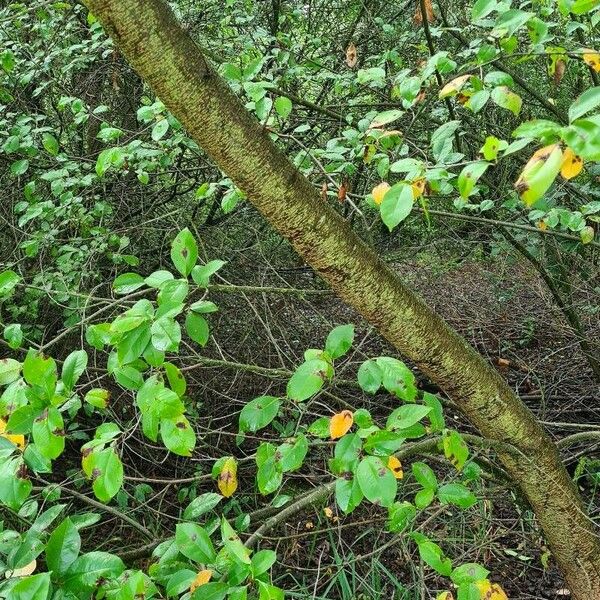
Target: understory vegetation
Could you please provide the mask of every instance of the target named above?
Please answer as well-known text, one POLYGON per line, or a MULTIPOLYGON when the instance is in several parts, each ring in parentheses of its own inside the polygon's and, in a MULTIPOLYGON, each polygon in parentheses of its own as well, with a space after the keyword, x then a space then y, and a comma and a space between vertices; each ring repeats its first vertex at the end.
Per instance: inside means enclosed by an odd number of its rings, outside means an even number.
POLYGON ((0 526, 0 598, 10 600, 257 599, 536 600, 600 598, 599 490, 600 470, 600 0, 407 0, 173 0, 166 11, 162 0, 0 2, 0 526), (183 63, 201 69, 192 75, 221 91, 199 106, 183 89, 190 79, 183 63), (285 212, 296 206, 310 216, 300 223, 285 212), (164 44, 164 65, 156 63, 156 43, 164 44), (382 277, 356 284, 371 269, 382 277), (219 131, 214 144, 203 131, 219 131))

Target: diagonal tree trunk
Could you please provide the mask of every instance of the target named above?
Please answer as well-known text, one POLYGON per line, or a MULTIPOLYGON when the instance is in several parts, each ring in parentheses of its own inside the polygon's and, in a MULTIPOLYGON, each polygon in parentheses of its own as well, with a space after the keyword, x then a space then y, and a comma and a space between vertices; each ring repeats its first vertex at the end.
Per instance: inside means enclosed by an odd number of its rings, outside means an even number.
POLYGON ((352 306, 403 354, 411 359, 458 404, 472 423, 488 438, 512 443, 520 454, 500 454, 505 467, 528 498, 573 595, 578 600, 600 599, 600 548, 597 529, 586 514, 575 487, 562 464, 556 448, 540 424, 494 369, 390 270, 361 239, 353 233, 342 218, 320 198, 311 185, 278 150, 261 127, 210 66, 162 0, 84 0, 129 61, 192 136, 270 222, 342 299, 352 306))

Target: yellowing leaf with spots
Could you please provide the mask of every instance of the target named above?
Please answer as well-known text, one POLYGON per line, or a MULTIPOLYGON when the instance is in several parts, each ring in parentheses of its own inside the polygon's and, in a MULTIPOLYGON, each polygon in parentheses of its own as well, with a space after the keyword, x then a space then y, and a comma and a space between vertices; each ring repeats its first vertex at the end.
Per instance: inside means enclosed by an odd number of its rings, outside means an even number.
POLYGON ((383 182, 378 185, 372 190, 372 194, 375 204, 380 205, 382 202, 385 195, 390 188, 390 186, 387 182, 383 182))
POLYGON ((218 478, 218 488, 224 497, 230 497, 234 494, 238 487, 237 472, 237 463, 234 457, 229 457, 224 463, 218 478))
POLYGON ((6 421, 0 418, 0 436, 6 439, 15 445, 21 450, 24 450, 25 446, 25 439, 23 435, 11 434, 6 434, 6 421))
POLYGON ((587 49, 583 51, 582 57, 585 63, 589 66, 596 72, 600 72, 600 52, 593 50, 587 49))
POLYGON ((198 572, 195 578, 191 584, 189 591, 192 593, 199 587, 209 582, 212 577, 213 571, 209 569, 205 569, 198 572))
POLYGON ((561 174, 563 178, 569 180, 577 176, 582 170, 583 166, 583 162, 581 158, 575 154, 571 148, 567 147, 563 154, 563 161, 561 167, 561 174))
POLYGON ((389 457, 387 465, 394 475, 395 479, 403 479, 403 471, 402 466, 400 460, 393 455, 389 457))
POLYGON ((528 206, 534 204, 550 187, 560 171, 563 160, 563 154, 559 144, 553 144, 540 149, 534 153, 524 168, 515 184, 515 188, 520 195, 522 199, 528 206))
POLYGON ((334 415, 330 421, 330 435, 331 439, 338 439, 347 433, 353 425, 353 414, 350 410, 345 410, 334 415))
POLYGON ((486 579, 476 582, 476 585, 480 593, 480 600, 508 600, 507 595, 499 584, 495 584, 486 579))
POLYGON ((472 74, 466 74, 468 75, 463 75, 456 78, 447 83, 439 92, 439 98, 444 98, 455 95, 459 92, 468 81, 472 78, 472 74))
POLYGON ((417 199, 422 196, 425 190, 426 182, 426 178, 419 178, 415 180, 411 184, 413 195, 413 199, 417 199))

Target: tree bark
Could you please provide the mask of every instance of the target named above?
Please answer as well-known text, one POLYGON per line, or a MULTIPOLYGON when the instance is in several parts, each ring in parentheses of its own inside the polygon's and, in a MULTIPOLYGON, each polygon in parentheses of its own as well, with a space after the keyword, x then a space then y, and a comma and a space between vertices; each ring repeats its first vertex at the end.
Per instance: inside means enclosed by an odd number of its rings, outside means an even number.
POLYGON ((268 134, 247 111, 222 79, 214 72, 190 37, 180 28, 171 10, 160 0, 84 0, 88 7, 101 22, 134 68, 185 127, 189 134, 248 197, 250 201, 343 300, 352 306, 404 355, 411 359, 460 406, 468 418, 486 438, 509 442, 519 449, 519 455, 500 453, 505 467, 531 503, 552 551, 576 600, 600 598, 600 548, 595 525, 586 514, 577 491, 561 461, 555 445, 532 414, 491 366, 396 276, 322 199, 309 183, 271 141, 268 134))

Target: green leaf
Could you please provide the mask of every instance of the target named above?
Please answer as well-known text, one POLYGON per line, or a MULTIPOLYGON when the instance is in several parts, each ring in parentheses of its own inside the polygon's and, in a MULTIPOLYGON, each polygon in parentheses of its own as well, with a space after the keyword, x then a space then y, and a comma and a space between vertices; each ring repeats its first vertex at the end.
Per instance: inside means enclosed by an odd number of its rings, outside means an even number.
POLYGON ((477 499, 471 491, 463 485, 458 483, 449 483, 439 487, 437 494, 440 501, 444 504, 452 504, 462 508, 468 508, 476 503, 477 499))
POLYGON ((121 559, 115 555, 99 551, 94 551, 79 556, 71 565, 67 571, 64 580, 64 586, 66 591, 71 591, 77 598, 85 590, 90 591, 95 587, 100 579, 106 579, 115 578, 121 575, 125 569, 125 565, 121 559))
POLYGON ((217 305, 210 301, 202 300, 194 303, 190 305, 190 310, 200 314, 206 314, 215 312, 219 311, 217 305))
POLYGON ((125 333, 117 345, 117 352, 119 363, 123 365, 136 361, 144 352, 148 346, 151 340, 151 331, 149 323, 144 322, 135 328, 125 333))
POLYGON ((122 486, 124 473, 123 472, 123 466, 118 456, 111 446, 99 452, 93 452, 91 463, 92 470, 93 488, 96 497, 103 502, 108 502, 111 498, 115 496, 122 486))
POLYGON ((279 398, 271 396, 260 396, 246 404, 240 413, 239 420, 239 428, 240 432, 255 432, 267 426, 277 415, 281 406, 281 402, 279 398))
POLYGON ((388 531, 393 532, 401 532, 406 529, 416 516, 416 510, 414 505, 406 501, 401 502, 395 502, 389 507, 388 516, 388 531))
POLYGON ((381 370, 375 361, 370 359, 361 364, 358 371, 358 382, 361 388, 367 393, 374 394, 379 390, 382 384, 383 376, 381 370))
POLYGON ((284 119, 288 117, 292 110, 292 103, 290 99, 286 97, 280 96, 275 100, 274 105, 276 111, 280 117, 284 118, 284 119))
POLYGON ((531 18, 535 16, 535 14, 517 9, 509 9, 501 12, 495 23, 494 27, 491 32, 491 35, 499 38, 502 37, 510 37, 531 18))
POLYGON ((334 360, 346 354, 351 347, 354 337, 354 327, 352 324, 336 326, 329 334, 326 340, 325 349, 331 357, 334 360))
POLYGON ((298 367, 288 382, 287 387, 287 396, 291 399, 297 401, 303 401, 309 398, 318 392, 323 385, 329 371, 330 367, 326 361, 319 359, 312 359, 305 362, 298 367))
POLYGON ((216 553, 214 547, 206 530, 199 525, 194 523, 178 523, 176 527, 175 541, 178 549, 183 555, 192 560, 199 563, 209 564, 213 563, 216 557, 216 553))
POLYGON ((490 572, 482 566, 476 563, 466 563, 455 568, 450 575, 452 582, 456 585, 462 585, 468 583, 472 583, 486 579, 490 572))
POLYGON ((419 554, 422 560, 435 570, 435 571, 444 576, 449 576, 452 571, 452 563, 444 554, 440 547, 436 544, 428 540, 418 542, 419 554))
POLYGON ((172 452, 181 456, 190 456, 196 444, 196 437, 194 432, 185 416, 181 415, 177 417, 163 418, 160 422, 160 431, 161 437, 166 447, 172 452))
POLYGON ((277 447, 277 452, 283 472, 288 472, 296 470, 300 468, 308 451, 308 441, 304 435, 300 434, 293 443, 284 443, 277 447))
POLYGON ((516 116, 519 114, 522 107, 522 100, 520 96, 505 86, 499 86, 492 89, 491 96, 492 101, 500 107, 511 111, 516 116))
POLYGON ((33 421, 32 432, 33 439, 41 454, 45 457, 53 460, 60 456, 64 450, 65 444, 65 434, 63 417, 56 407, 51 406, 45 410, 33 421))
POLYGON ((133 367, 128 365, 125 365, 114 370, 113 375, 116 381, 125 388, 131 390, 138 390, 143 384, 143 377, 140 371, 133 367))
POLYGON ((101 388, 93 388, 87 392, 84 398, 84 401, 97 408, 105 409, 108 405, 108 402, 110 395, 109 391, 101 388))
POLYGON ((201 287, 205 287, 209 285, 209 280, 211 276, 224 266, 227 262, 220 260, 213 260, 204 265, 197 265, 192 271, 192 278, 197 285, 201 287))
POLYGON ((4 338, 8 344, 11 349, 16 349, 20 347, 22 343, 23 339, 23 334, 21 324, 10 324, 5 326, 3 334, 4 338))
POLYGON ((189 275, 196 264, 198 256, 198 250, 196 242, 192 234, 187 227, 176 236, 172 243, 171 250, 171 258, 173 263, 181 275, 185 277, 189 275))
POLYGON ((206 345, 209 339, 210 332, 208 323, 205 318, 191 310, 187 314, 185 322, 185 328, 188 335, 191 339, 203 347, 206 345))
POLYGON ((64 573, 68 568, 78 557, 81 545, 81 539, 79 533, 70 518, 67 517, 59 526, 54 529, 47 542, 45 552, 47 568, 57 575, 64 573))
POLYGON ((143 286, 145 283, 144 277, 136 273, 130 272, 121 275, 116 278, 113 283, 113 289, 116 294, 123 295, 129 294, 143 286))
POLYGON ((223 600, 227 595, 230 588, 227 583, 219 582, 209 582, 197 588, 191 596, 189 600, 223 600))
POLYGON ((184 520, 194 520, 207 513, 217 506, 217 504, 223 499, 222 495, 212 492, 201 494, 201 495, 192 500, 185 510, 183 516, 184 520))
POLYGON ((8 460, 4 459, 0 466, 0 502, 4 504, 15 511, 18 511, 22 505, 29 496, 33 487, 30 479, 23 475, 21 469, 23 462, 20 458, 14 458, 8 460))
POLYGON ((575 0, 571 7, 571 12, 576 15, 581 15, 590 12, 599 6, 600 6, 600 0, 575 0))
POLYGON ((399 398, 408 402, 412 402, 416 399, 417 391, 416 384, 414 375, 408 367, 401 361, 397 359, 389 357, 378 357, 376 360, 377 364, 381 371, 382 375, 382 382, 387 391, 394 394, 399 398))
POLYGON ((284 594, 283 590, 277 587, 259 580, 258 582, 259 590, 259 600, 284 600, 284 594))
POLYGON ((50 589, 50 573, 40 573, 38 574, 29 576, 22 579, 11 588, 9 596, 10 600, 47 600, 50 589))
POLYGON ((436 490, 438 485, 436 476, 432 469, 426 464, 422 462, 416 462, 412 464, 412 471, 415 478, 420 485, 427 489, 436 490))
POLYGON ((276 449, 271 443, 262 443, 259 447, 256 456, 256 463, 258 467, 257 477, 257 481, 260 493, 264 495, 272 493, 278 489, 282 482, 283 472, 280 461, 276 455, 276 449))
POLYGON ((362 450, 362 439, 355 433, 351 433, 343 436, 339 439, 335 446, 334 453, 334 458, 331 465, 336 474, 341 474, 354 472, 358 463, 358 460, 362 450))
POLYGON ((0 64, 2 68, 6 73, 10 73, 14 68, 16 63, 15 56, 12 50, 6 48, 0 55, 0 64))
POLYGON ((59 151, 59 144, 56 138, 52 134, 45 132, 42 137, 42 144, 45 150, 52 156, 56 156, 59 151))
POLYGON ((196 576, 196 572, 189 569, 182 569, 172 574, 169 579, 166 586, 167 597, 178 596, 188 591, 196 576))
POLYGON ((490 165, 488 162, 478 161, 464 167, 458 177, 457 184, 461 197, 465 199, 470 196, 478 181, 490 165))
POLYGON ((484 18, 488 15, 495 10, 498 4, 497 0, 476 0, 472 7, 471 12, 471 17, 472 21, 476 21, 484 18))
POLYGON ((587 90, 578 97, 571 105, 568 112, 569 118, 569 122, 571 123, 577 119, 600 106, 600 85, 587 90))
POLYGON ((12 270, 6 270, 0 273, 0 298, 7 297, 21 280, 20 276, 12 270))
POLYGON ((180 369, 173 364, 166 361, 163 365, 170 388, 180 397, 184 395, 186 391, 187 384, 184 376, 180 369))
POLYGON ((342 511, 346 514, 350 514, 360 503, 364 497, 356 478, 350 480, 344 478, 336 480, 335 491, 336 502, 342 511))
POLYGON ((181 329, 178 323, 171 318, 166 316, 158 319, 151 325, 152 343, 157 350, 166 352, 169 351, 177 351, 181 340, 181 329))
POLYGON ((160 119, 153 127, 151 133, 151 137, 153 141, 158 141, 164 137, 167 132, 169 128, 169 121, 165 118, 160 119))
POLYGON ((389 431, 382 430, 380 431, 375 431, 366 438, 364 445, 364 449, 366 453, 382 456, 388 456, 398 451, 398 450, 403 444, 406 438, 402 434, 389 431))
POLYGON ((356 471, 356 477, 361 490, 365 497, 374 504, 386 507, 389 507, 394 501, 397 491, 397 480, 380 458, 373 456, 366 456, 359 464, 356 471))
POLYGON ((395 409, 389 416, 385 427, 390 430, 399 429, 405 429, 417 423, 431 412, 431 407, 427 406, 412 404, 407 404, 395 409))
POLYGON ((386 193, 384 197, 380 208, 380 212, 382 220, 387 227, 391 231, 410 214, 414 203, 413 193, 411 185, 401 182, 392 186, 386 193))
POLYGON ((330 438, 330 433, 329 429, 330 425, 330 418, 326 417, 321 417, 315 421, 310 425, 307 432, 316 437, 323 438, 330 438))
POLYGON ((226 519, 223 517, 221 521, 221 536, 225 547, 231 556, 238 562, 245 564, 251 564, 250 554, 250 550, 246 548, 237 534, 226 519))
POLYGON ((255 578, 267 572, 275 563, 277 559, 277 554, 272 550, 261 550, 252 557, 251 566, 253 577, 255 578))
POLYGON ((85 350, 77 350, 70 353, 64 361, 61 374, 61 379, 67 391, 71 391, 74 387, 80 377, 84 372, 87 366, 88 361, 88 357, 85 350))
POLYGON ((13 175, 18 176, 22 175, 28 171, 29 165, 29 160, 25 159, 21 159, 11 163, 10 170, 13 175))
POLYGON ((441 403, 436 396, 427 392, 424 392, 423 397, 423 403, 432 409, 428 416, 428 418, 431 424, 430 429, 431 432, 435 432, 442 431, 445 427, 445 421, 443 413, 443 408, 441 403))
POLYGON ((21 370, 21 363, 15 359, 9 358, 0 359, 0 385, 7 385, 19 379, 21 370))
POLYGON ((173 280, 174 278, 173 274, 169 271, 163 270, 159 270, 152 273, 144 279, 145 284, 153 288, 161 288, 165 282, 173 280))

